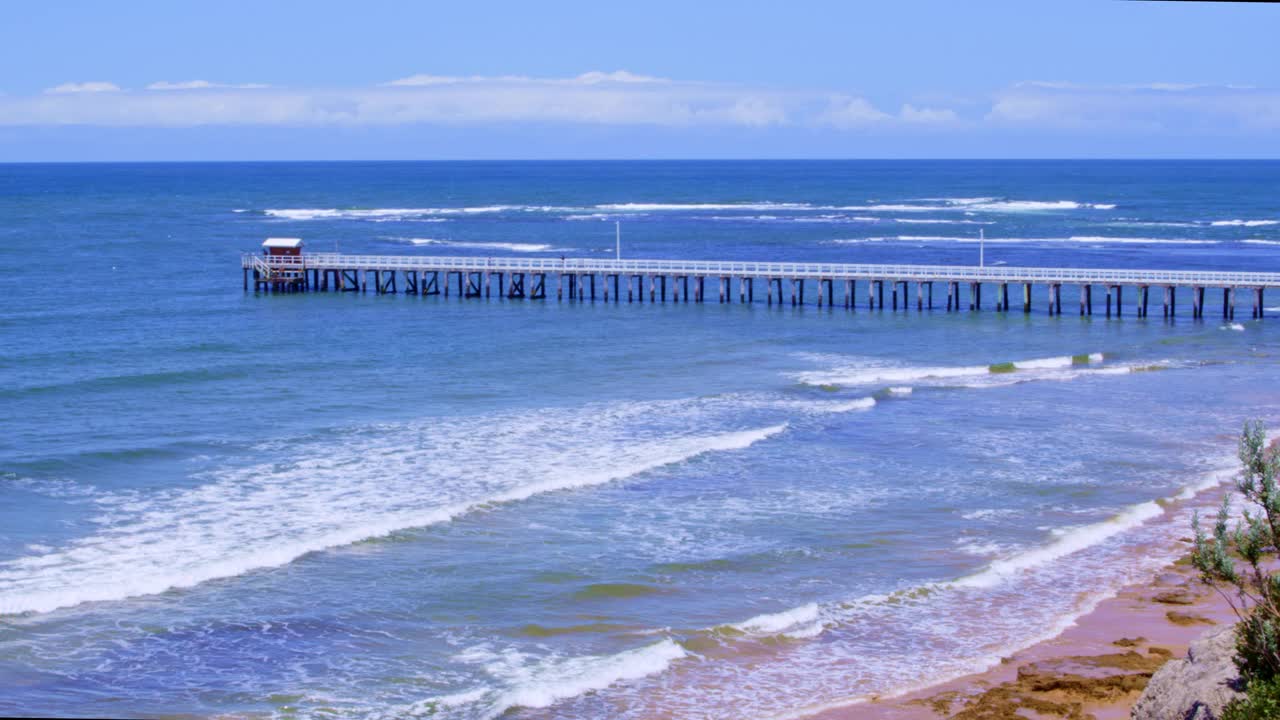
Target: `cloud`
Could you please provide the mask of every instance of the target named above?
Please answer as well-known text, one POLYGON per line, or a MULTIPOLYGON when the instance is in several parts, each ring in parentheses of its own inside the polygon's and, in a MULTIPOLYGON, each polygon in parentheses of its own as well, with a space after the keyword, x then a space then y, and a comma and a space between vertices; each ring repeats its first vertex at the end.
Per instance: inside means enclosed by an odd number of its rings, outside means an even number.
POLYGON ((196 90, 225 88, 244 89, 261 89, 270 87, 269 85, 253 83, 243 84, 232 84, 214 83, 203 80, 192 80, 188 81, 174 82, 160 81, 151 83, 144 89, 155 91, 186 90, 196 90))
POLYGON ((943 109, 920 107, 906 103, 896 115, 880 110, 863 97, 835 96, 830 99, 825 110, 818 114, 814 120, 815 124, 845 130, 873 128, 887 128, 909 126, 940 125, 955 124, 959 119, 957 113, 950 109, 943 109))
POLYGON ((571 78, 539 78, 515 75, 499 76, 445 76, 425 74, 413 75, 384 83, 384 86, 412 87, 463 84, 510 85, 588 85, 634 83, 672 83, 666 79, 632 73, 624 70, 612 72, 591 71, 571 78))
POLYGON ((918 108, 911 104, 903 104, 898 117, 905 122, 926 125, 941 125, 957 123, 959 119, 957 114, 950 109, 918 108))
POLYGON ((815 118, 815 124, 842 129, 861 128, 885 123, 891 120, 892 116, 876 108, 868 101, 862 98, 838 95, 831 98, 826 109, 815 118))
POLYGON ((1228 85, 1221 86, 1162 82, 1145 84, 1097 85, 1036 81, 1016 84, 996 95, 984 121, 995 126, 1082 131, 1186 134, 1249 132, 1280 129, 1280 90, 1228 85))
POLYGON ((65 83, 45 90, 45 94, 64 94, 87 93, 111 92, 121 91, 118 86, 110 82, 94 81, 79 83, 65 83))
POLYGON ((377 86, 348 88, 290 88, 196 80, 155 82, 134 91, 103 81, 67 83, 32 96, 0 96, 0 126, 196 127, 205 126, 280 127, 376 127, 418 125, 481 127, 545 124, 568 126, 640 126, 674 128, 805 128, 855 137, 860 135, 1002 133, 1011 130, 1106 137, 1228 135, 1248 136, 1280 130, 1280 91, 1265 88, 1161 82, 1103 85, 1041 81, 1018 82, 985 97, 918 96, 892 110, 853 94, 676 80, 619 70, 587 72, 570 77, 409 75, 377 86))
POLYGON ((109 97, 90 97, 80 92, 0 99, 0 126, 66 125, 172 127, 215 125, 310 126, 375 126, 420 124, 465 125, 501 123, 548 123, 613 125, 766 127, 791 123, 795 98, 785 92, 712 83, 680 82, 618 70, 613 72, 590 72, 567 78, 556 78, 414 75, 374 87, 335 89, 297 89, 218 84, 202 80, 154 82, 141 91, 118 91, 109 97))

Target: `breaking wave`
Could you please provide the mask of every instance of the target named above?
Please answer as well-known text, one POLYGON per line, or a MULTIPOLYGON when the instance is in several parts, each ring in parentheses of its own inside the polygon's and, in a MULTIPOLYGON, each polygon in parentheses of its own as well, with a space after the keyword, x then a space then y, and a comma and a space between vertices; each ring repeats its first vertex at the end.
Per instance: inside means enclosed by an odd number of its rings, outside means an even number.
POLYGON ((536 243, 479 242, 458 241, 430 238, 392 238, 396 240, 418 246, 445 246, 458 248, 504 250, 514 252, 530 253, 539 252, 562 252, 568 250, 564 248, 558 248, 548 244, 536 243))
POLYGON ((919 385, 981 387, 1042 379, 1069 379, 1091 372, 1129 372, 1137 366, 1122 365, 1106 366, 1104 354, 1097 352, 1072 356, 1059 356, 971 366, 927 366, 903 365, 875 358, 836 356, 814 356, 818 360, 831 365, 826 369, 796 373, 792 376, 803 384, 828 387, 886 385, 892 389, 919 385))
POLYGON ((494 684, 458 693, 430 698, 405 706, 393 708, 379 716, 389 718, 450 715, 453 709, 467 708, 466 717, 474 717, 474 710, 479 710, 481 718, 497 718, 513 708, 546 708, 559 701, 606 688, 617 683, 662 673, 673 663, 688 656, 682 647, 668 638, 656 643, 607 656, 554 657, 535 661, 518 652, 499 653, 483 647, 470 649, 458 658, 464 662, 484 665, 486 673, 493 677, 494 684))
POLYGON ((306 554, 385 535, 400 530, 450 521, 479 507, 524 500, 537 494, 609 483, 708 453, 741 450, 784 431, 786 423, 704 434, 690 433, 683 424, 665 429, 635 430, 636 413, 731 413, 741 402, 666 401, 591 408, 586 412, 555 410, 415 423, 357 431, 335 439, 317 439, 283 454, 273 451, 269 463, 212 471, 198 487, 163 491, 144 497, 97 498, 106 510, 100 530, 62 546, 0 563, 0 615, 49 611, 82 603, 147 595, 287 564, 306 554))
POLYGON ((1271 226, 1280 224, 1280 220, 1246 220, 1233 219, 1227 220, 1212 221, 1209 225, 1217 227, 1229 226, 1244 227, 1254 227, 1271 226))
POLYGON ((858 238, 838 238, 827 241, 833 244, 851 244, 909 242, 940 242, 976 244, 983 242, 990 244, 1009 244, 1025 245, 1075 243, 1084 244, 1192 245, 1216 245, 1222 242, 1217 240, 1132 237, 1085 236, 1028 238, 980 238, 976 236, 902 235, 858 238))

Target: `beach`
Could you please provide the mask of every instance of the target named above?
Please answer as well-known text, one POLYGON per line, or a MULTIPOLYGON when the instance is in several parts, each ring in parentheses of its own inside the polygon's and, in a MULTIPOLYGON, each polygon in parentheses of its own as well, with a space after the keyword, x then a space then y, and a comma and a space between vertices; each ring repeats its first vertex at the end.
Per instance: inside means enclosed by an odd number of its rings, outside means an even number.
MULTIPOLYGON (((1161 569, 1147 581, 1127 585, 1076 620, 1059 635, 1003 657, 995 667, 900 695, 878 698, 808 716, 818 720, 932 720, 938 718, 965 720, 1025 717, 1125 720, 1154 672, 1171 659, 1184 659, 1189 644, 1209 631, 1239 621, 1226 596, 1201 581, 1187 554, 1161 569)), ((1189 536, 1176 541, 1189 549, 1189 536)))

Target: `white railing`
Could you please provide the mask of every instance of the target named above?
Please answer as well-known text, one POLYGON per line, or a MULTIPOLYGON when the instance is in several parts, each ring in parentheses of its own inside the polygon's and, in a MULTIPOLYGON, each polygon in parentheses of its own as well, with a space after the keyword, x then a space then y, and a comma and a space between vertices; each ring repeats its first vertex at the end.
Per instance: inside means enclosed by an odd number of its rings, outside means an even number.
POLYGON ((947 266, 943 265, 866 264, 635 259, 480 257, 394 255, 390 256, 311 253, 298 256, 268 256, 244 254, 241 267, 274 270, 378 270, 608 274, 636 274, 770 277, 841 280, 932 281, 963 281, 996 283, 1091 284, 1280 287, 1280 273, 1066 268, 947 266))

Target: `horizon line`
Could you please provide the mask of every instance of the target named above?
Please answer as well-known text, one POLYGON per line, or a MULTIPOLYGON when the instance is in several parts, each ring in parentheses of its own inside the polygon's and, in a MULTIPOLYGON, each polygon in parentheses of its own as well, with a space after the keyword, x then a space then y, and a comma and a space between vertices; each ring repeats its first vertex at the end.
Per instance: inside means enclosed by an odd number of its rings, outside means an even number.
POLYGON ((1006 157, 810 157, 799 156, 795 157, 726 157, 642 158, 615 157, 595 158, 431 158, 409 159, 361 158, 319 159, 164 159, 136 160, 121 159, 49 160, 0 160, 0 166, 35 165, 91 165, 123 164, 146 165, 181 164, 246 164, 396 163, 404 164, 417 163, 613 163, 621 162, 640 163, 697 162, 1273 162, 1280 161, 1280 156, 1270 157, 1219 156, 1213 157, 1189 156, 1128 156, 1106 157, 1084 156, 1006 157))

